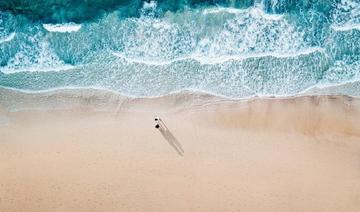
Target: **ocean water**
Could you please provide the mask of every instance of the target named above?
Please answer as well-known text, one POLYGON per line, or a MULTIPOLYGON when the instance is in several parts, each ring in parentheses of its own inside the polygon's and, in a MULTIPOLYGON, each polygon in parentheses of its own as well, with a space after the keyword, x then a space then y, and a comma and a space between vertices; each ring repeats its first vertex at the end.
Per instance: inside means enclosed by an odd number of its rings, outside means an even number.
MULTIPOLYGON (((155 1, 133 0, 95 0, 81 1, 59 0, 1 0, 0 5, 0 86, 34 92, 64 88, 97 88, 109 90, 132 96, 157 96, 183 90, 202 91, 234 98, 245 98, 255 96, 288 96, 300 94, 314 87, 331 87, 360 81, 360 0, 186 0, 163 0, 155 1)), ((342 87, 338 92, 357 96, 359 92, 347 91, 342 87)))

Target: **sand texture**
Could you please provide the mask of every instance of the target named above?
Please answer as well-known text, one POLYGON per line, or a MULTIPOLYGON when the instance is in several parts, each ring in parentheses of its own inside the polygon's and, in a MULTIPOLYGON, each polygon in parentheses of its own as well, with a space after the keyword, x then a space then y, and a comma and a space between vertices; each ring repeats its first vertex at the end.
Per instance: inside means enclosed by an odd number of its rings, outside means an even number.
POLYGON ((240 101, 231 101, 209 95, 184 93, 149 99, 131 99, 108 94, 77 95, 65 91, 51 94, 30 94, 14 93, 2 90, 0 104, 0 211, 10 212, 15 211, 37 212, 46 211, 142 211, 146 212, 199 211, 294 211, 355 212, 360 210, 360 99, 343 96, 316 96, 275 99, 256 99, 240 101), (164 127, 155 130, 153 118, 156 114, 162 118, 164 127))

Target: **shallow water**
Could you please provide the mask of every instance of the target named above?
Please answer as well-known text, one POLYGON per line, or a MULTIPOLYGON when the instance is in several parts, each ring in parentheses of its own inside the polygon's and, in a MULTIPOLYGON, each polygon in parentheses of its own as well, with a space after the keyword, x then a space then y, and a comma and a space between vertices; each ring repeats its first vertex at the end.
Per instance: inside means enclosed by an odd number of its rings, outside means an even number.
MULTIPOLYGON (((224 1, 102 1, 92 0, 87 2, 55 1, 49 0, 37 3, 23 0, 13 4, 8 0, 0 2, 0 86, 17 89, 36 91, 63 88, 98 88, 110 90, 133 96, 155 96, 183 90, 198 90, 234 98, 244 98, 254 96, 281 96, 301 94, 313 87, 333 86, 360 80, 360 2, 356 0, 317 1, 313 3, 308 1, 270 0, 240 1, 232 0, 224 1)), ((331 93, 359 95, 351 90, 339 89, 331 93)))

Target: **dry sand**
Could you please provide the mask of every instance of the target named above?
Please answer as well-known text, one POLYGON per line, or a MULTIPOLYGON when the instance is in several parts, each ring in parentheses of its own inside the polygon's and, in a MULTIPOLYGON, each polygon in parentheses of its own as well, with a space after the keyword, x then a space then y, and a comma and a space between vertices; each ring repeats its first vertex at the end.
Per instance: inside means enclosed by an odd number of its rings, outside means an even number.
MULTIPOLYGON (((23 109, 11 112, 3 103, 0 118, 0 211, 130 211, 167 211, 325 211, 360 211, 360 100, 342 96, 302 97, 286 99, 258 99, 238 102, 228 101, 201 102, 198 97, 191 96, 184 99, 169 97, 150 99, 125 100, 116 110, 95 111, 88 107, 77 106, 70 109, 23 109), (154 128, 153 115, 160 115, 169 131, 165 134, 154 128), (185 152, 181 157, 168 142, 173 143, 175 138, 185 152), (175 107, 189 101, 198 103, 185 106, 175 107)), ((84 100, 80 105, 90 103, 84 100)))

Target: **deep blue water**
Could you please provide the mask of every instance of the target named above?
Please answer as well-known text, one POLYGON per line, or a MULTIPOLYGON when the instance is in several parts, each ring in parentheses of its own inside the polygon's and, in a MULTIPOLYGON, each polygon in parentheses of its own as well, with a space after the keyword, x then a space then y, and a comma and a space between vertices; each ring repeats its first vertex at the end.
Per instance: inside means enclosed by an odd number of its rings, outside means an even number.
POLYGON ((231 97, 246 97, 256 95, 294 95, 316 85, 334 85, 352 81, 360 81, 360 0, 354 0, 220 0, 163 0, 159 1, 103 0, 74 1, 68 0, 2 0, 0 4, 0 86, 35 91, 68 87, 101 88, 108 89, 135 96, 154 96, 185 89, 206 91, 231 97))

